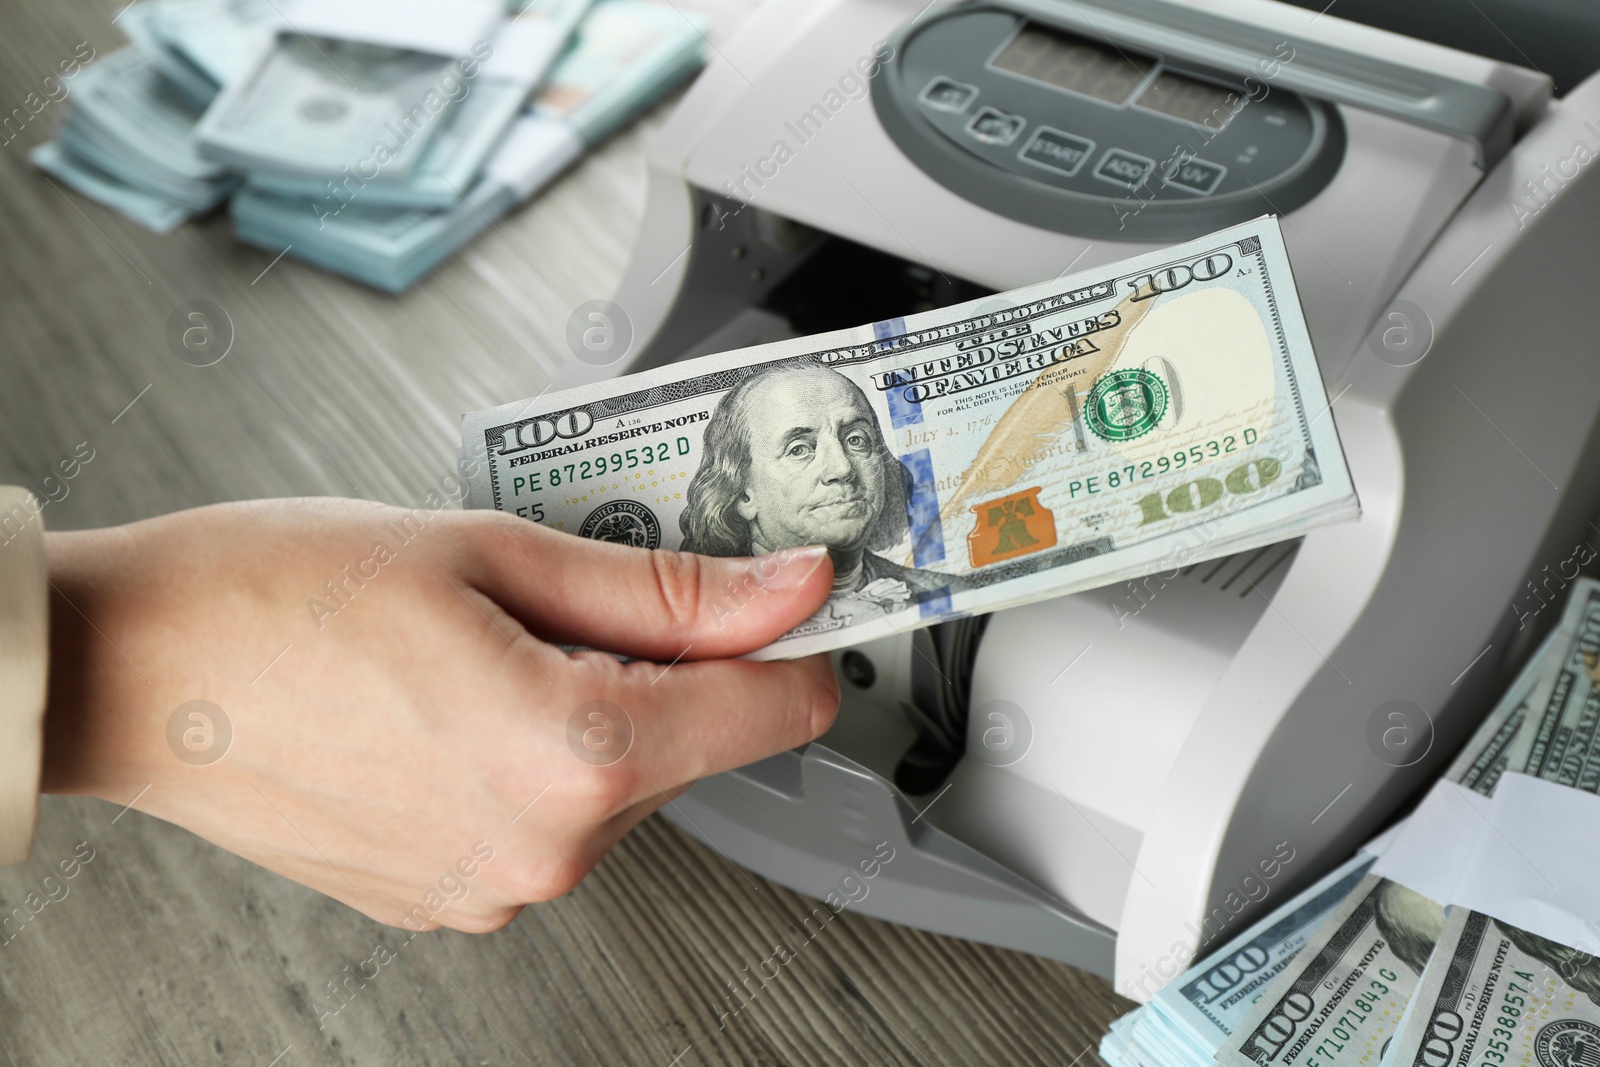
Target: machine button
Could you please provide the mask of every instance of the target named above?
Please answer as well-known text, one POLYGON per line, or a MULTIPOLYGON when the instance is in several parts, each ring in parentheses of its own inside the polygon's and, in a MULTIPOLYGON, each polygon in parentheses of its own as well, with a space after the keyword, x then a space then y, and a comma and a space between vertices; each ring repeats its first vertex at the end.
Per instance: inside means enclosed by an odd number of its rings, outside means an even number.
POLYGON ((966 128, 968 133, 977 140, 996 145, 1007 145, 1014 141, 1026 124, 1026 120, 1021 116, 1008 114, 991 107, 984 107, 972 120, 966 128))
POLYGON ((1227 168, 1218 164, 1194 158, 1182 161, 1175 161, 1165 178, 1165 183, 1202 196, 1211 194, 1216 188, 1225 174, 1227 168))
POLYGON ((1101 160, 1094 172, 1095 177, 1129 190, 1136 190, 1146 179, 1155 167, 1154 160, 1119 149, 1110 149, 1101 160))
POLYGON ((962 113, 979 93, 976 87, 941 76, 932 79, 919 96, 923 104, 933 109, 954 113, 962 113))
POLYGON ((1095 142, 1052 128, 1041 126, 1019 152, 1019 158, 1069 177, 1076 174, 1095 147, 1095 142))

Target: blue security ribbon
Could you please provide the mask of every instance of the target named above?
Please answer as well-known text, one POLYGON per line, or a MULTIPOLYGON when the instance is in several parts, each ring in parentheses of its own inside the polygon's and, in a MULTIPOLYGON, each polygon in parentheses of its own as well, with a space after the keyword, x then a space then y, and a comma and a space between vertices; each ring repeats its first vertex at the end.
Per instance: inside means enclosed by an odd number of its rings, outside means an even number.
POLYGON ((930 449, 922 449, 916 452, 901 456, 908 519, 913 547, 913 565, 920 568, 943 561, 946 556, 940 513, 940 504, 936 487, 930 449))
MULTIPOLYGON (((907 397, 905 387, 892 387, 885 394, 893 428, 923 423, 923 416, 920 402, 907 397)), ((893 318, 873 323, 874 334, 881 348, 888 348, 887 341, 905 335, 904 318, 893 318)))

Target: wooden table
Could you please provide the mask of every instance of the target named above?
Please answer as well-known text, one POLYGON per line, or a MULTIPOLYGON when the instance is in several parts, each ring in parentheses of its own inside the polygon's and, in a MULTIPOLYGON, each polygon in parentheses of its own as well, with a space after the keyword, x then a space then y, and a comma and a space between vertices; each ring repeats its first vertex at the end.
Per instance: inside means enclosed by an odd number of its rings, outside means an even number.
MULTIPOLYGON (((747 877, 658 817, 645 822, 577 890, 490 936, 431 933, 406 944, 332 1016, 329 988, 398 933, 171 826, 115 804, 46 798, 31 860, 0 871, 0 913, 8 913, 85 840, 95 856, 37 916, 0 947, 0 1063, 36 1065, 165 1064, 643 1064, 1090 1064, 1109 1019, 1129 1008, 1103 981, 1066 967, 845 913, 743 1013, 718 1029, 727 983, 758 961, 813 902, 768 882, 747 877)), ((0 480, 34 487, 84 440, 95 457, 43 513, 53 529, 102 526, 220 500, 332 493, 415 505, 453 468, 459 413, 539 392, 565 357, 565 321, 579 302, 612 295, 640 223, 644 172, 642 136, 665 118, 666 106, 618 137, 404 298, 395 299, 233 241, 225 213, 160 238, 43 178, 24 158, 63 114, 53 102, 0 152, 0 480), (180 362, 168 345, 168 319, 181 303, 202 298, 224 308, 237 335, 226 359, 203 369, 180 362)), ((103 56, 124 42, 113 21, 124 0, 66 4, 4 0, 0 111, 19 106, 84 40, 103 56)), ((724 37, 745 4, 709 11, 724 37)))

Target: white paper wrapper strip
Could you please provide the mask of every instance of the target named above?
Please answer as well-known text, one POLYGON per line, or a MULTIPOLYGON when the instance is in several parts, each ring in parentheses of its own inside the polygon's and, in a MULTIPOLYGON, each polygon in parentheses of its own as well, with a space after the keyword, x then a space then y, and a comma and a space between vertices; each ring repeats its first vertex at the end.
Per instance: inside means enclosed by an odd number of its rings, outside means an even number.
POLYGON ((494 0, 452 0, 448 5, 427 0, 301 0, 287 9, 286 18, 289 32, 383 45, 445 56, 467 55, 476 43, 489 40, 504 14, 504 6, 494 0))
POLYGON ((1600 796, 1523 774, 1506 773, 1489 799, 1449 781, 1438 782, 1373 869, 1373 873, 1395 880, 1440 903, 1467 907, 1560 943, 1589 951, 1600 948, 1600 856, 1593 844, 1600 839, 1600 796))

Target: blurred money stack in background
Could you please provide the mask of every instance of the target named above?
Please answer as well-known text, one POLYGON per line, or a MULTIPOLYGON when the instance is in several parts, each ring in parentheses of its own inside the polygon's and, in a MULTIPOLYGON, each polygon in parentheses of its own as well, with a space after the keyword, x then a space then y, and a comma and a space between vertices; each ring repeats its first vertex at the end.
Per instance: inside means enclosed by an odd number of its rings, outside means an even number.
POLYGON ((647 0, 600 0, 580 25, 577 38, 544 85, 472 174, 460 166, 460 141, 451 137, 421 156, 411 179, 379 189, 377 183, 326 183, 319 196, 293 195, 290 181, 252 178, 231 207, 239 238, 275 252, 291 247, 291 254, 389 291, 403 291, 520 202, 536 194, 589 147, 626 122, 703 62, 701 28, 673 9, 647 0))
POLYGON ((65 184, 162 234, 234 196, 233 217, 239 239, 321 265, 388 291, 400 291, 418 280, 518 203, 532 197, 599 140, 635 117, 704 63, 704 23, 656 0, 540 0, 502 5, 501 0, 329 0, 274 4, 269 0, 140 0, 116 20, 133 44, 84 68, 57 138, 32 150, 34 164, 65 184))
POLYGON ((30 156, 36 165, 67 185, 157 232, 167 233, 195 214, 216 206, 236 188, 240 180, 223 165, 202 156, 193 134, 199 111, 142 49, 122 48, 87 66, 76 80, 69 108, 55 140, 35 147, 30 156))
POLYGON ((1247 1067, 1257 1065, 1432 1067, 1461 1064, 1525 1067, 1600 1065, 1600 921, 1594 908, 1600 885, 1588 839, 1600 816, 1600 584, 1585 577, 1569 586, 1564 614, 1421 807, 1342 866, 1168 983, 1143 1006, 1113 1023, 1099 1050, 1110 1067, 1247 1067), (1447 899, 1442 904, 1407 886, 1405 872, 1423 872, 1414 880, 1447 899), (1469 902, 1492 898, 1497 906, 1480 910, 1469 902), (1550 846, 1561 838, 1572 838, 1572 849, 1550 846))

